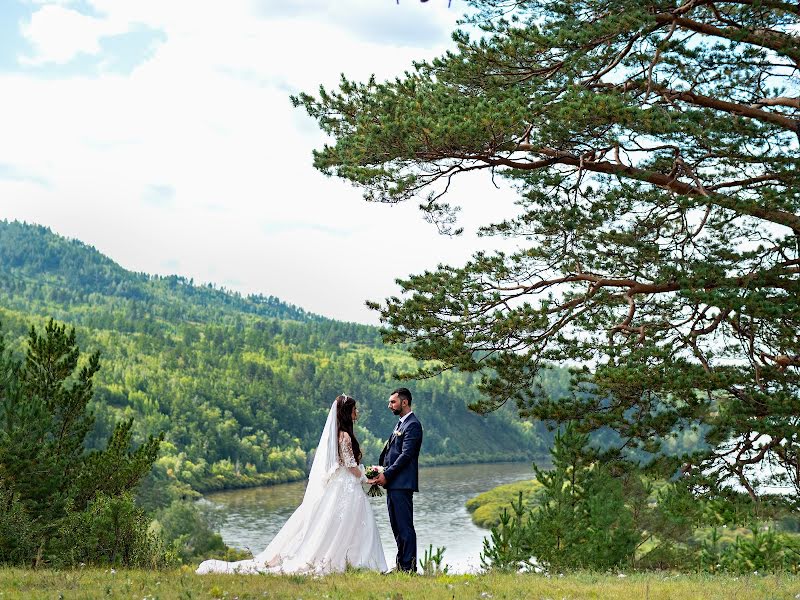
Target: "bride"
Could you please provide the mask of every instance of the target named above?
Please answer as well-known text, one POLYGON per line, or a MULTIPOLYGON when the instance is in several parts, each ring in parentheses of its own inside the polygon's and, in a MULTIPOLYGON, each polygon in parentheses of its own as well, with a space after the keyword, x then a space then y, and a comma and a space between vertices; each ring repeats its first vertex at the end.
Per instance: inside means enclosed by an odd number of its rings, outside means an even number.
POLYGON ((385 571, 387 567, 372 508, 361 486, 366 479, 358 442, 353 433, 353 424, 358 416, 356 401, 347 395, 339 395, 331 406, 314 459, 303 501, 265 550, 250 560, 231 562, 208 560, 199 565, 196 573, 297 573, 320 574, 344 571, 347 566, 385 571))

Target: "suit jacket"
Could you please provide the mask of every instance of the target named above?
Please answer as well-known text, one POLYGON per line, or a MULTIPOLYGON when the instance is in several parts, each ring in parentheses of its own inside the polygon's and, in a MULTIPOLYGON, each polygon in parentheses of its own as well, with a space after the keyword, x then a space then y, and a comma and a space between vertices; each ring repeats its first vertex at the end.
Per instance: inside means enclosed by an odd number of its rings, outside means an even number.
POLYGON ((401 424, 399 432, 393 433, 385 445, 379 459, 379 464, 384 467, 384 475, 387 481, 385 488, 388 490, 399 489, 418 491, 418 461, 423 435, 423 430, 421 424, 413 412, 401 424))

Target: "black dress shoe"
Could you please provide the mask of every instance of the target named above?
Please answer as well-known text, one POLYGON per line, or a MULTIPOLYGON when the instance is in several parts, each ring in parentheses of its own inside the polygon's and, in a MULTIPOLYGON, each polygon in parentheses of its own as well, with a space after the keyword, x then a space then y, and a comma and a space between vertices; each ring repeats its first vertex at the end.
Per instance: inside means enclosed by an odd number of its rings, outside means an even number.
POLYGON ((416 569, 410 568, 399 568, 395 570, 398 572, 411 575, 416 575, 417 573, 416 569))

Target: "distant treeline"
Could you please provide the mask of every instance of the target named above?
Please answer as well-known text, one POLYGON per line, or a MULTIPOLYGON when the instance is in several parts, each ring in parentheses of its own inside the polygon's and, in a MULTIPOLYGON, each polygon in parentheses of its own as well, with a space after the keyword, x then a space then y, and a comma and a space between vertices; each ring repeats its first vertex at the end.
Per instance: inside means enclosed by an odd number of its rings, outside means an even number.
MULTIPOLYGON (((96 416, 95 428, 87 439, 89 447, 100 447, 108 438, 116 421, 133 418, 135 441, 164 431, 165 437, 153 476, 181 482, 201 491, 302 479, 330 403, 336 395, 345 392, 360 400, 361 416, 357 430, 367 462, 375 461, 395 418, 386 408, 386 397, 395 386, 406 384, 414 390, 414 407, 425 426, 424 456, 427 463, 446 463, 525 460, 545 454, 551 438, 543 428, 521 421, 510 407, 483 418, 465 409, 479 397, 471 376, 446 373, 432 380, 400 382, 395 375, 414 366, 402 349, 383 346, 378 328, 319 317, 270 297, 241 295, 178 277, 155 277, 129 272, 84 243, 65 239, 40 226, 0 221, 0 315, 10 348, 22 349, 29 325, 43 326, 49 317, 75 326, 81 350, 102 352, 102 367, 97 375, 94 398, 90 406, 96 416)), ((544 387, 557 394, 565 391, 569 380, 566 370, 544 374, 544 387)))

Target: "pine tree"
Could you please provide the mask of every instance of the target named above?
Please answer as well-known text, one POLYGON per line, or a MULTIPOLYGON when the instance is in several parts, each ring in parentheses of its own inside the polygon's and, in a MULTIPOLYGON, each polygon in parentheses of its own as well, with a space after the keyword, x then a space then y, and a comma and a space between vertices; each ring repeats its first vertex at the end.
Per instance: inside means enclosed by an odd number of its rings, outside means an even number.
MULTIPOLYGON (((0 519, 13 518, 29 525, 24 535, 31 542, 24 551, 18 545, 12 550, 9 540, 0 540, 0 563, 14 561, 63 563, 74 560, 112 562, 119 558, 116 553, 106 554, 85 545, 82 556, 65 557, 62 550, 71 546, 70 536, 79 535, 92 526, 85 519, 98 512, 98 505, 118 515, 120 507, 130 503, 126 496, 150 470, 157 456, 161 437, 151 437, 134 451, 130 451, 132 420, 116 425, 105 450, 86 451, 83 443, 95 423, 87 407, 92 397, 93 377, 100 368, 99 353, 91 354, 79 369, 81 355, 75 337, 75 332, 50 320, 41 335, 31 327, 25 361, 17 361, 6 351, 0 334, 0 499, 14 512, 5 513, 0 519), (64 525, 82 521, 83 532, 64 525)), ((142 511, 131 506, 127 511, 128 520, 146 528, 142 511)), ((131 537, 126 527, 118 527, 116 538, 131 537)), ((141 549, 124 555, 122 559, 145 555, 141 549)), ((144 536, 141 542, 148 546, 153 541, 144 536)))
POLYGON ((529 510, 523 508, 523 492, 520 490, 517 502, 511 501, 512 514, 505 508, 500 516, 500 522, 491 528, 489 537, 483 539, 483 549, 480 556, 482 568, 503 571, 515 571, 533 569, 536 565, 531 554, 530 534, 531 528, 531 515, 529 510))
POLYGON ((626 505, 621 482, 613 477, 599 461, 596 453, 588 446, 589 435, 580 433, 570 422, 557 435, 551 452, 553 468, 547 472, 534 465, 535 476, 544 487, 539 497, 540 505, 523 514, 521 495, 518 504, 512 506, 515 514, 504 513, 499 525, 491 529, 491 539, 485 541, 482 559, 484 566, 504 570, 539 566, 555 571, 579 568, 590 569, 605 569, 627 566, 632 559, 640 534, 636 529, 629 509, 626 505))
POLYGON ((634 0, 468 0, 473 9, 454 36, 455 49, 387 82, 342 80, 339 87, 294 97, 334 140, 314 153, 315 167, 361 186, 367 200, 391 203, 413 200, 445 233, 458 234, 456 178, 484 173, 494 181, 504 177, 518 193, 517 214, 486 219, 477 233, 516 240, 513 251, 479 252, 463 265, 444 265, 399 281, 402 293, 378 305, 388 341, 407 345, 413 357, 427 362, 420 377, 449 369, 481 373, 483 398, 472 407, 486 413, 512 400, 524 416, 560 422, 578 419, 591 430, 618 432, 621 446, 655 452, 672 434, 692 428, 701 433, 702 452, 663 463, 667 477, 683 464, 706 476, 708 486, 720 493, 731 483, 745 487, 755 502, 767 465, 779 465, 772 482, 793 484, 800 499, 800 440, 796 435, 800 410, 800 277, 800 97, 800 9, 796 2, 723 0, 713 2, 634 0), (570 362, 595 364, 597 371, 577 383, 573 397, 553 399, 535 386, 541 369, 570 362))
POLYGON ((599 569, 623 566, 632 558, 638 536, 634 530, 630 513, 625 504, 620 481, 614 479, 599 461, 596 453, 589 448, 589 436, 578 432, 574 424, 570 423, 557 433, 552 451, 553 469, 545 472, 534 464, 535 477, 544 485, 540 508, 533 512, 530 528, 532 554, 552 569, 588 568, 599 569))

